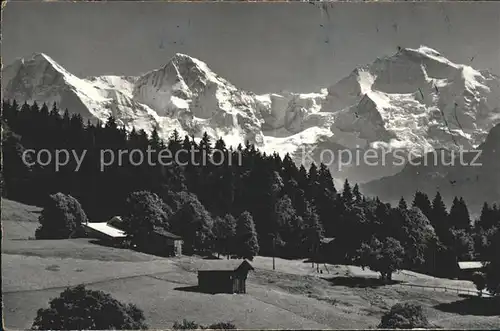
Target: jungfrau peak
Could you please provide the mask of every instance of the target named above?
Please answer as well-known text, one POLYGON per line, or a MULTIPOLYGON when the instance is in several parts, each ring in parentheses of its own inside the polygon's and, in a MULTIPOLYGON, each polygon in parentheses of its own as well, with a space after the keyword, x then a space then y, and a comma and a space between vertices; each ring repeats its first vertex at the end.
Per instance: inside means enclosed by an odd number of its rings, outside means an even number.
MULTIPOLYGON (((299 162, 310 160, 302 157, 303 148, 316 149, 313 154, 318 162, 318 152, 326 148, 333 150, 375 147, 388 147, 417 150, 443 148, 452 149, 478 146, 492 127, 500 121, 500 78, 488 72, 476 70, 470 66, 451 62, 435 50, 422 46, 416 49, 400 49, 394 55, 376 59, 373 63, 354 69, 349 76, 316 93, 297 93, 287 92, 258 95, 239 89, 212 71, 204 62, 184 54, 176 54, 163 67, 138 77, 106 76, 80 78, 68 72, 45 54, 36 54, 30 58, 18 60, 2 70, 2 98, 51 103, 55 101, 60 108, 79 113, 86 119, 105 121, 111 115, 128 128, 144 129, 149 132, 155 127, 165 139, 176 129, 182 135, 201 136, 205 131, 214 138, 223 137, 228 145, 237 145, 248 140, 266 152, 290 153, 299 162)), ((397 167, 372 168, 354 167, 341 172, 333 165, 335 177, 342 178, 348 177, 355 181, 366 181, 397 172, 397 167)))

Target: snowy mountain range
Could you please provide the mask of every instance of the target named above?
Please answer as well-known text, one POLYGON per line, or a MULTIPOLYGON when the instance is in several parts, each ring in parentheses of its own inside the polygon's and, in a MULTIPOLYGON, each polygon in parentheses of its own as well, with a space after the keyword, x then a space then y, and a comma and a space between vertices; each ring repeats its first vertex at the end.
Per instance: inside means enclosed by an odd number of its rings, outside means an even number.
POLYGON ((312 150, 313 159, 331 164, 334 176, 340 180, 348 177, 353 181, 364 182, 397 173, 403 167, 352 165, 339 171, 336 163, 331 162, 331 154, 320 154, 325 149, 332 151, 375 148, 397 148, 405 151, 443 148, 447 149, 472 148, 482 143, 491 128, 500 121, 500 78, 486 71, 476 70, 470 66, 451 62, 435 50, 422 46, 417 49, 400 49, 396 54, 376 59, 373 63, 354 69, 349 76, 316 93, 284 93, 259 95, 238 88, 211 70, 204 62, 184 54, 177 54, 162 67, 137 77, 112 76, 76 77, 47 55, 38 52, 29 58, 19 59, 2 70, 2 97, 19 101, 57 103, 61 109, 81 114, 84 119, 105 121, 111 114, 126 128, 144 129, 149 132, 156 127, 162 137, 168 138, 175 128, 182 135, 188 134, 199 138, 205 131, 214 138, 223 137, 228 145, 235 146, 248 140, 267 153, 292 154, 298 162, 311 161, 304 157, 303 149, 312 150))

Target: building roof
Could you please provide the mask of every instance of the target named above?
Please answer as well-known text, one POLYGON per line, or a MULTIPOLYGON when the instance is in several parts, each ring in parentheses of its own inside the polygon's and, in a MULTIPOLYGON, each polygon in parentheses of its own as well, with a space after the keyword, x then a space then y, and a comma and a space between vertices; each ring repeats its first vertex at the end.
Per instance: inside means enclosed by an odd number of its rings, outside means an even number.
POLYGON ((121 238, 126 237, 126 236, 125 232, 114 227, 109 225, 107 222, 94 222, 90 223, 90 222, 85 224, 85 226, 99 232, 111 237, 116 238, 121 238))
POLYGON ((334 238, 325 238, 327 237, 321 239, 321 241, 322 244, 328 244, 334 241, 336 239, 334 238))
POLYGON ((255 270, 247 260, 204 260, 198 269, 198 271, 235 271, 241 268, 249 270, 255 270))
POLYGON ((459 261, 458 264, 460 269, 464 270, 465 269, 479 269, 484 267, 485 265, 485 263, 480 261, 459 261))
POLYGON ((179 236, 165 230, 161 228, 155 228, 154 233, 155 233, 161 236, 171 239, 178 240, 182 240, 182 237, 179 236))

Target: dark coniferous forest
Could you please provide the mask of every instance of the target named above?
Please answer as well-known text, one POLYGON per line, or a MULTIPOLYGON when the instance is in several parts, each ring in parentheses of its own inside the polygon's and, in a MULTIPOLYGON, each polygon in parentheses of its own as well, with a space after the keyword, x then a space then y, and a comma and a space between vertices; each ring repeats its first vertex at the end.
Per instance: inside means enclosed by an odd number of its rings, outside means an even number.
POLYGON ((60 112, 55 105, 19 104, 11 100, 2 103, 2 143, 3 147, 2 196, 35 205, 44 205, 49 195, 59 192, 73 196, 79 201, 90 221, 107 221, 113 216, 131 212, 130 204, 146 201, 161 204, 161 209, 147 210, 163 220, 160 225, 183 236, 188 244, 186 252, 213 247, 220 253, 228 251, 231 237, 244 236, 248 244, 240 255, 246 256, 275 254, 284 257, 309 257, 318 253, 322 237, 334 239, 321 251, 323 259, 336 263, 355 263, 371 266, 388 254, 397 258, 391 258, 391 265, 379 265, 380 273, 404 268, 441 276, 451 276, 456 272, 457 261, 477 259, 491 261, 494 255, 493 241, 500 227, 500 211, 498 206, 485 203, 479 220, 472 220, 465 201, 458 196, 450 207, 445 205, 438 191, 434 197, 415 191, 414 202, 401 200, 398 206, 392 206, 376 198, 363 196, 356 184, 346 181, 342 187, 335 187, 330 170, 324 164, 297 167, 290 156, 266 155, 249 143, 234 150, 227 147, 223 139, 213 141, 205 134, 198 144, 192 137, 181 137, 175 131, 168 141, 162 141, 155 129, 150 136, 143 130, 125 131, 112 116, 104 123, 85 123, 79 115, 70 116, 68 111, 60 112), (148 146, 157 151, 167 147, 172 153, 182 149, 203 151, 208 156, 226 155, 221 165, 191 163, 188 155, 183 161, 188 165, 150 166, 146 161, 136 167, 125 158, 122 165, 114 164, 100 171, 100 151, 105 149, 118 150, 141 149, 145 155, 148 146), (79 155, 86 149, 85 159, 78 172, 73 157, 69 164, 56 171, 53 164, 27 166, 22 159, 24 149, 73 150, 79 155), (243 163, 238 164, 239 152, 243 163))

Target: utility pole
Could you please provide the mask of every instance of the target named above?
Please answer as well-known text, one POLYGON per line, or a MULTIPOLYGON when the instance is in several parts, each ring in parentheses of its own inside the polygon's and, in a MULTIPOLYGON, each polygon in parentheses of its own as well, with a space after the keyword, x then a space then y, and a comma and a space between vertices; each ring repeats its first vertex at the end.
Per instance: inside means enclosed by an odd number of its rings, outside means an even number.
POLYGON ((273 236, 273 270, 275 270, 275 236, 273 236))

